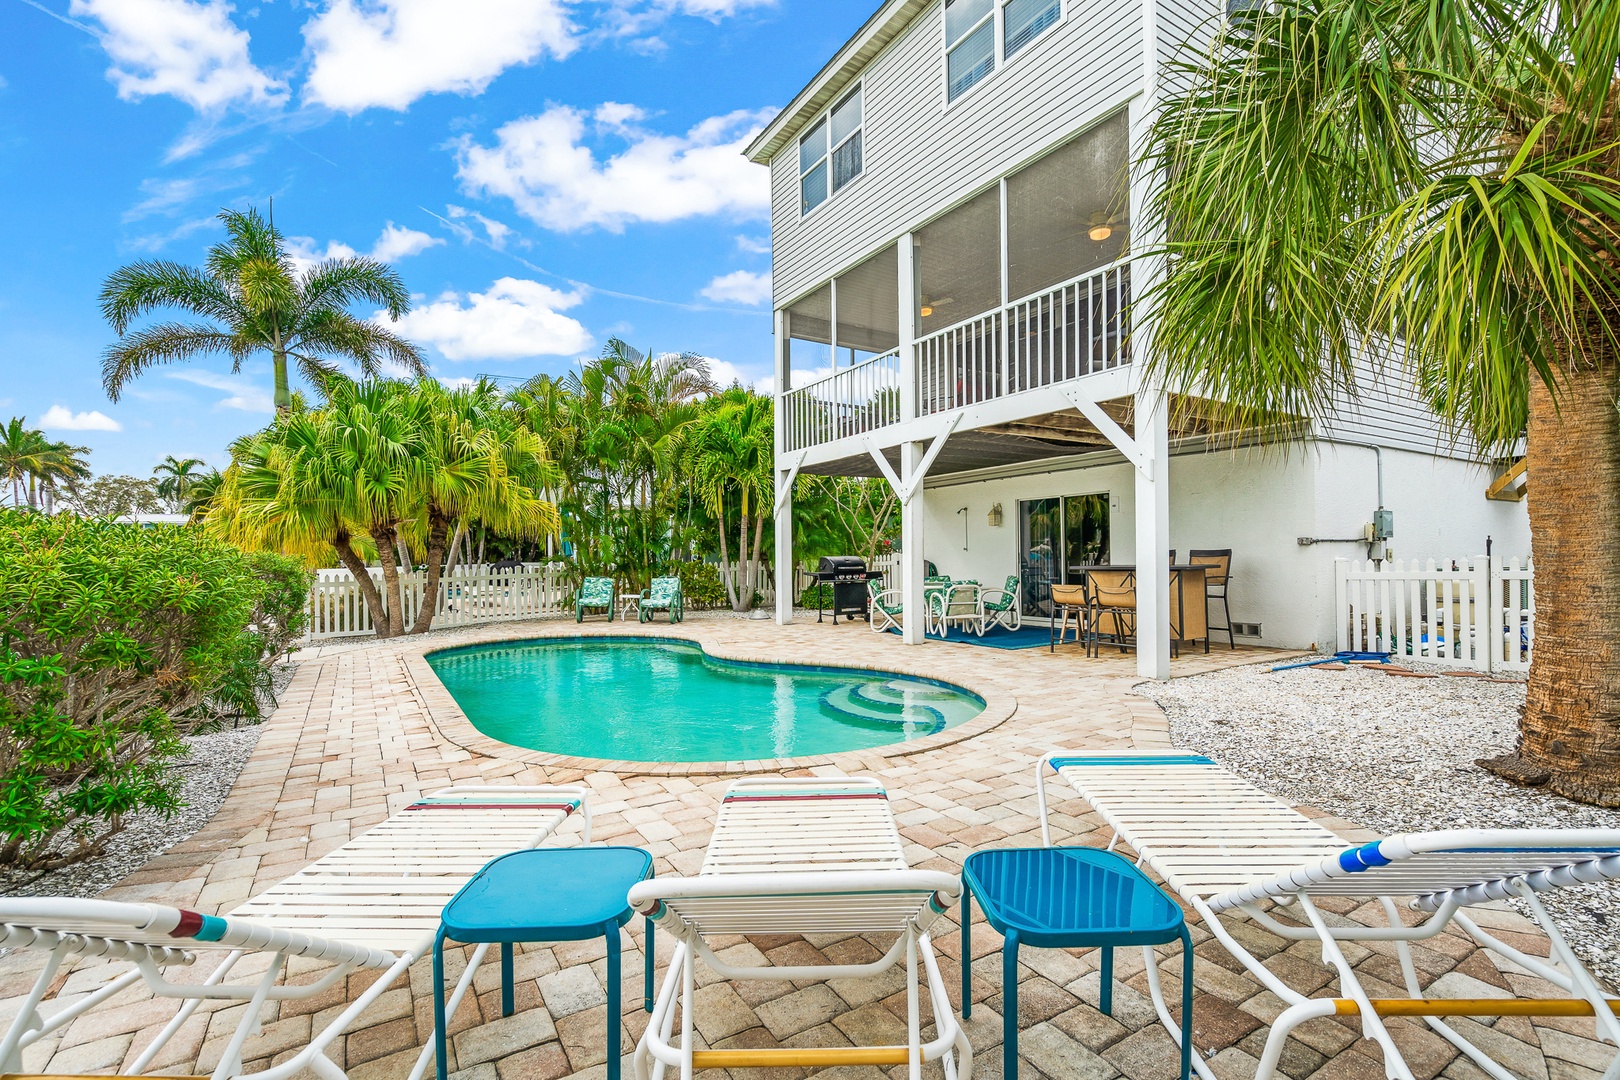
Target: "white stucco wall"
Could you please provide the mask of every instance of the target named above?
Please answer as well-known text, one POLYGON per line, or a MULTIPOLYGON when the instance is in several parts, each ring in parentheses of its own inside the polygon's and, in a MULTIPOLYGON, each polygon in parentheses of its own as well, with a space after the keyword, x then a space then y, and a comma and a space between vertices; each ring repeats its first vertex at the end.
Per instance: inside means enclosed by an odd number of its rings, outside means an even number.
MULTIPOLYGON (((1357 537, 1378 503, 1372 450, 1316 443, 1290 447, 1176 456, 1170 461, 1171 544, 1183 555, 1192 548, 1233 548, 1232 619, 1263 624, 1263 635, 1247 642, 1286 647, 1332 645, 1333 563, 1339 557, 1366 558, 1365 544, 1298 545, 1297 537, 1357 537)), ((1017 570, 1020 500, 1102 492, 1110 495, 1112 559, 1118 563, 1134 563, 1135 471, 1120 462, 963 483, 945 479, 927 486, 924 493, 925 555, 945 574, 996 583, 1017 570), (1000 502, 1004 525, 995 529, 986 522, 990 508, 1000 502)), ((1497 555, 1523 556, 1530 550, 1525 505, 1487 501, 1482 494, 1491 477, 1479 466, 1429 455, 1385 449, 1385 507, 1395 511, 1395 537, 1390 544, 1397 558, 1451 558, 1482 554, 1487 533, 1497 555)))

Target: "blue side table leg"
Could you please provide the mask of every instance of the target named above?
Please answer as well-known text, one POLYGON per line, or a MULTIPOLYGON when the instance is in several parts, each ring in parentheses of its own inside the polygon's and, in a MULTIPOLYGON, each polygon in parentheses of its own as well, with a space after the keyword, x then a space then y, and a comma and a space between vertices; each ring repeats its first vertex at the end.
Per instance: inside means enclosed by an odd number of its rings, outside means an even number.
POLYGON ((1189 1080, 1191 1071, 1192 1036, 1193 1028, 1193 967, 1194 961, 1193 946, 1189 931, 1183 923, 1180 934, 1183 951, 1183 984, 1181 1022, 1182 1035, 1181 1044, 1181 1080, 1189 1080))
POLYGON ((1099 1009, 1104 1015, 1111 1015, 1114 950, 1112 946, 1102 946, 1101 953, 1099 1009))
POLYGON ((1016 931, 1009 929, 1005 938, 1003 959, 1004 1055, 1003 1080, 1016 1080, 1018 1063, 1017 1044, 1018 1025, 1017 1018, 1018 979, 1017 966, 1018 937, 1016 931))
POLYGON ((653 992, 655 969, 655 926, 652 917, 647 917, 646 922, 646 935, 644 985, 644 1010, 649 1014, 653 1011, 654 1003, 653 992))
POLYGON ((512 943, 507 942, 501 944, 502 1006, 502 1015, 507 1018, 515 1013, 514 988, 514 947, 512 943))
POLYGON ((621 1019, 622 983, 619 931, 617 920, 610 920, 606 927, 608 1002, 607 1035, 607 1080, 620 1080, 621 1064, 621 1019))
POLYGON ((972 889, 964 886, 962 899, 961 918, 961 950, 962 980, 961 1014, 964 1019, 970 1018, 971 1012, 971 949, 972 889))
POLYGON ((438 1080, 446 1080, 448 1071, 447 1064, 447 1022, 445 1014, 443 946, 445 939, 445 933, 442 927, 435 936, 433 954, 433 974, 435 991, 434 1004, 434 1032, 437 1076, 438 1080))

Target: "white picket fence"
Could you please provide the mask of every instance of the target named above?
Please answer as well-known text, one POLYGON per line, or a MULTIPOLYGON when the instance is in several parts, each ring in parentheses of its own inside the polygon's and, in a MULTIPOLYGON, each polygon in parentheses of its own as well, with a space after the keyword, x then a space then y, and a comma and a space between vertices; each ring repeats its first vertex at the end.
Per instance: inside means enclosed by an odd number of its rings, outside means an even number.
MULTIPOLYGON (((562 569, 555 564, 535 564, 499 572, 488 566, 459 567, 440 580, 433 629, 487 622, 519 620, 559 614, 569 609, 573 595, 562 569)), ((308 641, 374 634, 375 628, 358 583, 346 569, 327 569, 318 571, 307 602, 309 617, 308 641)), ((423 607, 426 573, 419 571, 400 574, 405 626, 410 627, 423 607)), ((385 608, 393 602, 384 589, 380 569, 373 569, 371 575, 383 597, 385 608)))
POLYGON ((1387 561, 1377 564, 1339 558, 1335 564, 1337 649, 1391 653, 1392 657, 1491 672, 1527 672, 1534 643, 1535 604, 1532 561, 1480 556, 1466 559, 1387 561))

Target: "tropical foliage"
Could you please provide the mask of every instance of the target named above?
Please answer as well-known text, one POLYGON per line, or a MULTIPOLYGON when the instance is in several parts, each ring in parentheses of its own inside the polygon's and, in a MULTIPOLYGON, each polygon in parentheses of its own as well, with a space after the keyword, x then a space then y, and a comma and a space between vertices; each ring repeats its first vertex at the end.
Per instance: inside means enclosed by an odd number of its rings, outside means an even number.
POLYGON ((1236 425, 1330 414, 1370 379, 1404 380, 1485 452, 1508 453, 1526 431, 1537 598, 1536 645, 1517 752, 1482 764, 1499 774, 1585 800, 1620 806, 1620 494, 1620 428, 1615 413, 1620 303, 1620 5, 1567 0, 1277 0, 1245 7, 1224 26, 1207 54, 1172 66, 1147 154, 1162 179, 1148 218, 1165 221, 1164 275, 1143 301, 1155 312, 1151 375, 1171 391, 1215 399, 1236 425))
POLYGON ((139 513, 153 514, 165 512, 165 505, 158 493, 157 485, 150 479, 121 474, 108 474, 86 479, 75 479, 65 486, 59 498, 61 507, 85 518, 118 518, 139 513))
POLYGON ((297 408, 232 447, 233 460, 203 520, 212 532, 245 546, 294 553, 319 562, 334 553, 359 584, 380 637, 429 630, 434 612, 430 603, 411 627, 405 627, 400 568, 413 568, 421 552, 427 563, 431 597, 448 556, 450 529, 474 517, 511 535, 542 538, 559 528, 555 506, 543 494, 558 481, 541 440, 508 409, 490 382, 450 391, 434 380, 356 382, 334 379, 325 384, 330 396, 317 408, 297 408), (366 565, 371 554, 381 565, 382 589, 377 588, 366 565))
POLYGON ((274 403, 281 415, 292 409, 289 364, 317 387, 342 373, 338 361, 349 361, 368 377, 376 377, 387 362, 420 377, 427 371, 418 348, 378 323, 355 315, 349 306, 363 301, 380 307, 395 320, 410 309, 409 293, 396 272, 385 264, 362 256, 326 259, 300 272, 289 257, 280 232, 252 209, 220 213, 228 237, 211 249, 203 269, 163 260, 144 260, 117 270, 105 280, 100 298, 103 315, 119 337, 103 356, 103 382, 110 399, 117 401, 128 382, 154 366, 212 355, 229 357, 235 371, 256 354, 269 353, 274 377, 274 403), (202 322, 167 321, 135 328, 135 322, 151 312, 170 308, 197 316, 202 322))
POLYGON ((65 515, 50 516, 0 510, 0 865, 47 869, 96 854, 139 812, 171 813, 178 808, 176 776, 167 765, 184 751, 180 738, 223 707, 263 686, 257 674, 299 632, 307 575, 290 559, 263 555, 250 557, 193 529, 146 529, 65 515))
POLYGON ((89 469, 85 459, 88 449, 49 439, 41 430, 28 428, 24 417, 12 417, 7 425, 0 427, 0 485, 0 505, 34 508, 49 511, 63 486, 88 477, 89 469))
POLYGON ((163 461, 154 468, 155 492, 166 504, 171 513, 189 512, 197 485, 215 472, 200 459, 194 458, 178 459, 171 455, 166 455, 163 461))

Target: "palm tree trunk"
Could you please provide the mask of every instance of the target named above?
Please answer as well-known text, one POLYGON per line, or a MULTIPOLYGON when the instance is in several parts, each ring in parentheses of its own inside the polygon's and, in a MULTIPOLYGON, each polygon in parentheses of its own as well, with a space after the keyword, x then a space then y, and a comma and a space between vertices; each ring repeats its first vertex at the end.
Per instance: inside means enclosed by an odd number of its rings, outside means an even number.
POLYGON ((763 583, 764 577, 764 568, 760 556, 765 518, 763 512, 755 515, 755 524, 753 542, 750 558, 750 581, 752 588, 750 594, 751 599, 753 591, 763 591, 760 587, 763 583))
POLYGON ((352 575, 361 591, 378 637, 392 636, 387 633, 388 623, 386 609, 381 595, 369 573, 369 569, 353 548, 350 536, 346 533, 339 533, 330 541, 341 563, 352 575))
POLYGON ((426 557, 426 577, 422 604, 415 621, 409 632, 413 634, 423 633, 429 630, 437 610, 439 591, 449 532, 449 520, 436 512, 430 510, 430 525, 426 557))
POLYGON ((274 348, 273 353, 274 395, 274 403, 278 419, 283 418, 291 412, 291 397, 286 352, 280 348, 274 348))
POLYGON ((448 545, 449 554, 445 564, 444 573, 446 577, 450 575, 459 561, 465 561, 462 556, 463 540, 465 533, 465 519, 461 519, 457 521, 456 531, 448 545))
POLYGON ((394 637, 404 634, 403 596, 400 589, 401 583, 394 547, 397 536, 397 528, 393 524, 373 523, 368 531, 377 549, 382 567, 384 593, 388 599, 386 625, 389 632, 385 635, 379 632, 378 637, 394 637))
POLYGON ((1556 399, 1532 373, 1527 447, 1530 515, 1536 591, 1535 640, 1518 745, 1514 753, 1478 762, 1493 773, 1516 782, 1540 786, 1566 797, 1604 806, 1620 807, 1620 543, 1620 428, 1615 411, 1617 384, 1613 368, 1598 371, 1583 368, 1568 375, 1556 399))
POLYGON ((739 532, 737 560, 734 577, 736 583, 733 610, 737 612, 747 611, 751 606, 752 594, 751 583, 745 580, 745 571, 748 552, 747 548, 749 516, 746 511, 746 501, 744 501, 739 519, 739 532))
POLYGON ((738 603, 738 589, 731 570, 724 520, 724 507, 722 503, 720 516, 720 526, 718 530, 721 562, 720 575, 725 588, 727 599, 734 611, 740 610, 738 603))

